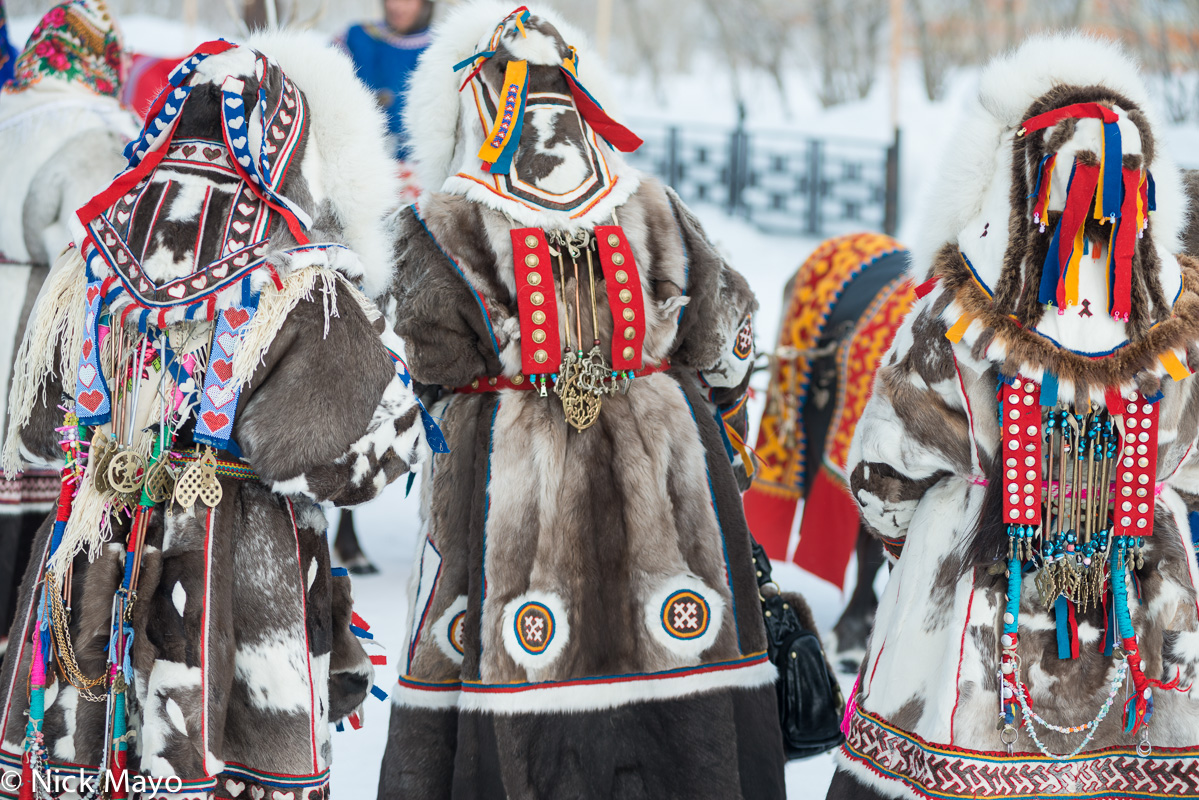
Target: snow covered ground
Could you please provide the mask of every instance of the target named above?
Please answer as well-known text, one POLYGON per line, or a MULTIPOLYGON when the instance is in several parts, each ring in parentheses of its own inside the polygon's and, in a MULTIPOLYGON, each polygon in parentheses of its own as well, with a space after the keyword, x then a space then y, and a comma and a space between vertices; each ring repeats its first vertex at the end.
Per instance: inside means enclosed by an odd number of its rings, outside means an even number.
MULTIPOLYGON (((418 530, 416 490, 406 499, 402 481, 358 512, 357 525, 363 546, 382 573, 355 580, 356 609, 372 626, 377 641, 393 657, 403 649, 407 589, 418 530)), ((932 103, 924 95, 915 63, 906 66, 901 79, 900 116, 903 132, 900 240, 912 240, 926 206, 936 214, 936 198, 925 198, 923 177, 935 174, 937 159, 977 78, 977 71, 964 70, 951 79, 945 101, 932 103)), ((784 129, 817 136, 846 136, 889 143, 887 80, 882 75, 867 100, 822 110, 799 73, 790 75, 782 96, 768 79, 748 77, 741 86, 747 109, 746 124, 752 129, 784 129)), ((776 335, 785 280, 817 244, 815 240, 766 235, 714 208, 698 207, 697 211, 714 242, 749 280, 762 304, 756 322, 759 348, 770 347, 776 335)), ((616 76, 616 115, 631 119, 731 124, 738 114, 729 78, 722 74, 676 75, 655 86, 642 77, 616 76)), ((332 778, 335 798, 373 798, 390 714, 387 704, 369 700, 363 729, 335 734, 332 778)), ((137 14, 121 19, 129 47, 135 51, 162 56, 183 55, 211 32, 187 29, 177 22, 137 14)), ((812 607, 821 630, 828 631, 840 613, 853 586, 847 583, 845 593, 790 564, 777 565, 776 578, 784 588, 801 592, 812 607)), ((811 800, 823 797, 833 772, 832 756, 827 755, 787 765, 789 798, 811 800)), ((1178 126, 1167 129, 1164 138, 1182 165, 1199 167, 1199 127, 1178 126)), ((35 25, 34 18, 11 18, 10 33, 18 47, 35 25)), ((377 683, 386 689, 395 681, 394 665, 377 669, 377 683)), ((766 376, 758 375, 755 419, 759 415, 766 376)))

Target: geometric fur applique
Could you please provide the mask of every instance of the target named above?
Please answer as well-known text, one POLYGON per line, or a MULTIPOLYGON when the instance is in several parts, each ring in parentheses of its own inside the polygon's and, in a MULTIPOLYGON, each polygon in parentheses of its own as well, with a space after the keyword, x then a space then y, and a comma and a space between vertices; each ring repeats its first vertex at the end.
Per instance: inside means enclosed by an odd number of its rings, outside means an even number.
POLYGON ((536 680, 535 673, 551 665, 562 651, 569 640, 569 626, 566 608, 560 597, 552 593, 534 590, 511 600, 504 608, 501 625, 505 649, 515 662, 529 670, 531 680, 536 680))
POLYGON ((722 625, 725 606, 725 598, 694 575, 682 574, 664 580, 656 591, 644 603, 645 624, 652 638, 672 653, 689 660, 697 658, 714 644, 722 625))

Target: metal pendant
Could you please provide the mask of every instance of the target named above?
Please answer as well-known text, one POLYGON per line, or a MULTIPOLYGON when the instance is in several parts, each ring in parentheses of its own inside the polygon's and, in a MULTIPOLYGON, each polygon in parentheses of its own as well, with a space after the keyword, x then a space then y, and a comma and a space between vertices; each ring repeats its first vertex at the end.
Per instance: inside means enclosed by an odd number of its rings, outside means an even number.
POLYGON ((187 468, 176 483, 174 493, 175 502, 186 509, 192 507, 198 499, 210 508, 218 505, 223 497, 223 492, 216 474, 217 466, 215 457, 211 448, 207 447, 199 459, 187 468))
POLYGON ((580 379, 583 389, 599 395, 613 392, 613 383, 610 379, 611 371, 606 362, 599 346, 595 345, 580 361, 581 370, 580 379))
POLYGON ((103 494, 109 492, 111 488, 108 482, 107 472, 112 458, 116 451, 115 444, 111 438, 101 430, 97 428, 94 433, 89 451, 89 471, 92 475, 93 483, 97 491, 103 494))
POLYGON ((146 473, 146 466, 144 458, 134 450, 126 448, 116 451, 109 463, 106 473, 109 484, 114 491, 122 495, 133 495, 141 489, 146 473))
POLYGON ((165 455, 151 465, 146 474, 144 488, 147 497, 155 504, 164 503, 172 497, 176 481, 176 477, 170 465, 169 460, 165 455))
POLYGON ((581 431, 591 426, 597 421, 602 403, 601 397, 595 392, 585 387, 583 379, 584 369, 582 362, 576 357, 564 360, 558 381, 555 385, 555 391, 562 401, 566 419, 576 430, 581 431))

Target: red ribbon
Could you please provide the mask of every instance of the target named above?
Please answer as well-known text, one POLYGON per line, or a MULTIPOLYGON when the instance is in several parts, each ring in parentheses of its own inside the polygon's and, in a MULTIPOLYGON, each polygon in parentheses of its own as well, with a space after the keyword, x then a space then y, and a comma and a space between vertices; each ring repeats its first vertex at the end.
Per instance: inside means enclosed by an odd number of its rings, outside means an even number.
POLYGON ((1059 276, 1056 293, 1057 307, 1064 310, 1067 306, 1066 289, 1067 268, 1072 256, 1074 242, 1078 231, 1085 222, 1092 205, 1099 178, 1099 166, 1080 164, 1076 165, 1059 228, 1059 276))
POLYGON ((922 299, 932 292, 940 280, 940 276, 935 276, 915 287, 914 292, 917 298, 918 299, 922 299))
POLYGON ((562 73, 566 76, 576 107, 590 126, 613 147, 622 152, 633 152, 643 144, 643 140, 626 127, 612 119, 591 97, 572 74, 563 67, 562 73))
POLYGON ((1141 175, 1139 170, 1124 169, 1124 198, 1119 225, 1115 239, 1112 257, 1114 269, 1111 316, 1116 319, 1127 320, 1130 314, 1131 302, 1131 282, 1132 262, 1135 251, 1138 233, 1137 216, 1136 210, 1141 175))
POLYGON ((1076 103, 1035 116, 1024 122, 1021 128, 1022 133, 1027 133, 1051 127, 1064 119, 1071 118, 1097 118, 1102 120, 1105 124, 1118 122, 1119 116, 1109 108, 1100 104, 1092 102, 1090 103, 1076 103))

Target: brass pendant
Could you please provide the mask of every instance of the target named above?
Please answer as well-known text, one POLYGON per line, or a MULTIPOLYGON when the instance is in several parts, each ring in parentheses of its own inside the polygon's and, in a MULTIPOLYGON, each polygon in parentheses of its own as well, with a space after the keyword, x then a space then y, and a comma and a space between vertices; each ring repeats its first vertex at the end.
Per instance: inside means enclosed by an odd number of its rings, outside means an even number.
POLYGON ((157 504, 164 503, 172 497, 176 481, 176 477, 169 463, 169 459, 164 455, 152 464, 146 474, 144 488, 146 495, 152 503, 157 504))
POLYGON ((209 508, 219 505, 224 493, 216 475, 216 460, 211 448, 207 447, 199 459, 187 468, 176 483, 174 493, 175 502, 185 508, 193 507, 198 498, 209 508))
POLYGON ((580 382, 583 389, 597 395, 606 394, 612 392, 612 383, 609 379, 611 371, 604 358, 601 348, 596 344, 580 361, 580 382))
POLYGON ((94 433, 89 451, 89 471, 92 475, 93 483, 97 491, 103 494, 109 492, 111 488, 108 482, 107 472, 112 458, 116 451, 115 443, 107 434, 97 428, 94 433))
POLYGON ((583 381, 584 369, 582 362, 571 353, 564 357, 558 380, 555 386, 555 391, 562 401, 566 419, 576 430, 582 431, 594 424, 598 419, 602 401, 598 394, 586 388, 583 381))
POLYGON ((144 458, 138 453, 131 449, 119 449, 112 457, 106 471, 108 483, 115 492, 122 495, 133 495, 141 489, 145 477, 146 467, 144 458))

